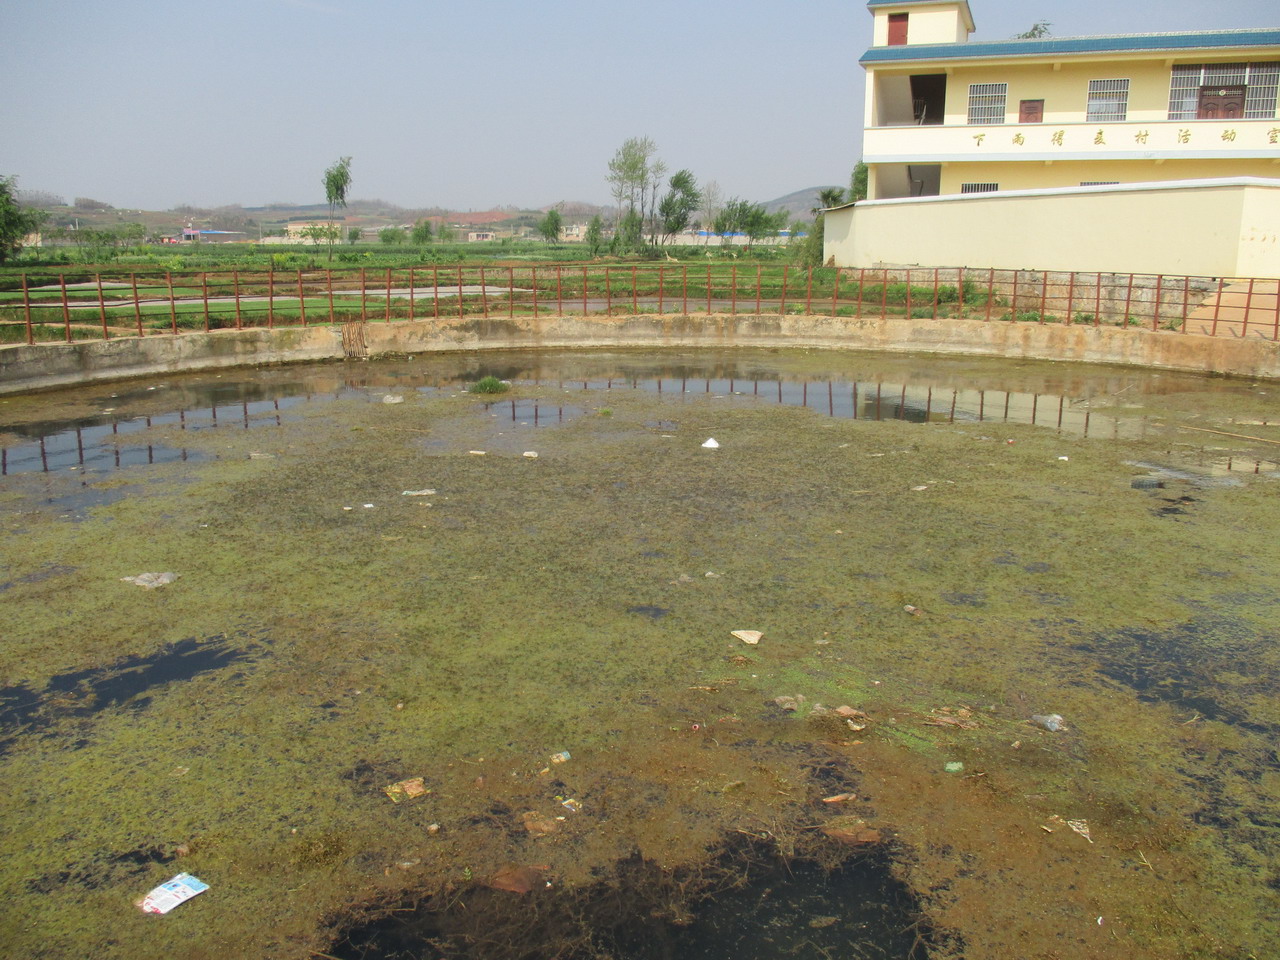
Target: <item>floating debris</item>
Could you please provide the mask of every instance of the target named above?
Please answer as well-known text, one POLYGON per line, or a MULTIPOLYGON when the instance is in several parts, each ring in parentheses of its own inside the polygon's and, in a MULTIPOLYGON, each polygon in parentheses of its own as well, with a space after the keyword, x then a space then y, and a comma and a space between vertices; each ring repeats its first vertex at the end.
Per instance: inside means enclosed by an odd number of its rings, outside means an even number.
POLYGON ((136 906, 145 913, 164 915, 182 903, 209 889, 209 885, 188 873, 180 873, 170 880, 154 888, 143 898, 135 902, 136 906))
POLYGON ((130 582, 146 589, 152 589, 172 583, 180 576, 176 573, 170 572, 145 572, 136 576, 119 578, 124 582, 130 582))
POLYGON ((950 773, 959 773, 964 771, 964 763, 957 761, 949 761, 944 764, 944 771, 950 773))
POLYGON ((730 633, 734 637, 749 645, 755 645, 759 643, 763 636, 762 632, 751 630, 735 630, 730 633))
POLYGON ((837 794, 823 798, 822 803, 835 804, 853 801, 857 799, 856 793, 847 792, 837 794))
POLYGON ((1075 832, 1085 838, 1089 843, 1093 844, 1088 824, 1086 820, 1070 820, 1066 821, 1067 826, 1075 832))
POLYGON ((903 607, 904 612, 905 612, 912 616, 921 616, 921 610, 913 605, 908 604, 903 607))
POLYGON ((1058 732, 1066 729, 1064 723, 1064 719, 1061 715, 1055 714, 1050 715, 1034 715, 1030 718, 1030 722, 1050 732, 1058 732))
POLYGON ((437 491, 431 488, 426 488, 419 490, 404 490, 402 496, 420 497, 431 496, 435 495, 437 491))
POLYGON ((563 764, 572 758, 568 751, 561 751, 551 755, 550 760, 551 764, 563 764))
POLYGON ((713 438, 708 438, 701 446, 707 449, 716 449, 720 447, 720 444, 713 438))
POLYGON ((536 451, 526 451, 521 455, 527 459, 537 459, 539 455, 536 451))
POLYGON ((426 788, 424 777, 415 777, 385 786, 384 791, 393 802, 399 803, 430 794, 430 789, 426 788))
POLYGON ((403 403, 405 399, 402 395, 387 394, 382 397, 382 403, 387 404, 396 404, 403 403))

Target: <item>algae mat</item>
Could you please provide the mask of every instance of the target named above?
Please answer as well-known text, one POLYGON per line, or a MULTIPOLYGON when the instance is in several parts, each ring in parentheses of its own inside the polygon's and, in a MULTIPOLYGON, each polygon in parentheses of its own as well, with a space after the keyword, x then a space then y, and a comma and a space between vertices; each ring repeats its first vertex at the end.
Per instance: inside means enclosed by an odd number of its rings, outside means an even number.
MULTIPOLYGON (((1214 479, 1205 463, 1272 456, 1277 406, 1264 386, 1178 378, 1157 390, 1128 389, 1114 372, 1090 402, 1145 428, 1120 440, 1010 424, 842 419, 711 390, 674 397, 516 382, 500 403, 566 402, 573 414, 535 428, 411 364, 321 367, 342 388, 323 402, 245 414, 244 428, 195 430, 166 419, 166 387, 16 399, 0 407, 10 431, 46 417, 154 416, 131 436, 190 455, 145 467, 9 475, 0 486, 0 600, 5 608, 0 704, 2 950, 18 957, 310 957, 340 950, 345 929, 408 900, 464 898, 477 888, 546 885, 566 892, 602 884, 644 862, 655 878, 686 878, 722 865, 725 836, 747 836, 787 855, 836 867, 852 852, 885 857, 915 898, 929 956, 983 958, 1265 956, 1280 930, 1275 612, 1280 555, 1273 479, 1265 473, 1214 479), (179 871, 196 875, 211 889, 163 917, 142 915, 132 902, 179 871), (148 590, 120 578, 167 570, 178 579, 148 590), (1057 713, 1067 728, 1051 733, 1029 718, 1057 713), (733 630, 759 630, 759 644, 743 644, 733 630)), ((475 938, 439 956, 593 955, 591 943, 489 946, 475 938)), ((750 362, 824 377, 846 360, 762 353, 750 362)), ((679 923, 686 908, 676 884, 660 911, 679 923)), ((1025 375, 1061 378, 1060 368, 1018 365, 1025 375)))

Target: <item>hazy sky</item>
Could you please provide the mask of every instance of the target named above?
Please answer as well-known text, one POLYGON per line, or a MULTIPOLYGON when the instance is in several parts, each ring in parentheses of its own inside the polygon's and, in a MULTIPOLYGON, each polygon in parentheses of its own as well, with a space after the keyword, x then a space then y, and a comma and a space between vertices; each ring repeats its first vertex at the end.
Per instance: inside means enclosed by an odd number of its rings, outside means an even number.
MULTIPOLYGON (((17 174, 21 188, 99 199, 123 207, 321 202, 323 169, 342 155, 353 156, 351 198, 380 198, 411 207, 437 205, 466 210, 502 205, 542 206, 566 199, 607 203, 606 164, 623 139, 648 134, 672 170, 688 166, 702 182, 716 179, 726 194, 761 201, 816 184, 845 183, 859 155, 863 73, 856 60, 870 43, 871 17, 864 4, 847 0, 543 0, 205 0, 0 0, 7 91, 0 103, 0 175, 17 174)), ((1002 39, 1046 19, 1058 35, 1280 26, 1278 0, 1146 0, 971 0, 979 39, 1002 39)))

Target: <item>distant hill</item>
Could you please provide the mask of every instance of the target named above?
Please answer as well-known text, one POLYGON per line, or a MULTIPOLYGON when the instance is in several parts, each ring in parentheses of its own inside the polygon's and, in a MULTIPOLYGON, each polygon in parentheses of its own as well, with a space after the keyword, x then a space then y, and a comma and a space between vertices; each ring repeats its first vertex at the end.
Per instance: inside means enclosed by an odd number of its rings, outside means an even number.
POLYGON ((825 189, 845 189, 838 186, 819 185, 794 192, 764 203, 767 212, 772 213, 785 209, 791 218, 805 220, 810 219, 812 215, 811 211, 818 203, 818 192, 825 189))

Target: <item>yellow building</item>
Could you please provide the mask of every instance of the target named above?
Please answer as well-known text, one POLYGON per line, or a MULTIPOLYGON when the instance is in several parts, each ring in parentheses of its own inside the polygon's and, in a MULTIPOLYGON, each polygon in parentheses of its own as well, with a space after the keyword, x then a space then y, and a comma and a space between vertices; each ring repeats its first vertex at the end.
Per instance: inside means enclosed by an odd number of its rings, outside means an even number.
MULTIPOLYGON (((1256 216, 1270 216, 1275 209, 1268 186, 1280 187, 1280 121, 1277 117, 1277 92, 1280 85, 1280 28, 970 42, 974 24, 967 0, 869 0, 874 22, 873 45, 860 59, 867 73, 863 158, 868 167, 868 199, 873 202, 920 198, 956 198, 1019 191, 1019 210, 1009 222, 1033 214, 1038 196, 1078 193, 1105 211, 1113 196, 1143 194, 1130 205, 1160 230, 1167 229, 1177 190, 1191 181, 1237 181, 1250 197, 1265 196, 1256 216), (1129 190, 1126 185, 1155 183, 1170 189, 1129 190)), ((1267 264, 1267 243, 1277 258, 1276 225, 1258 221, 1225 228, 1261 243, 1250 262, 1267 264)), ((827 231, 837 263, 849 262, 847 243, 854 229, 851 210, 829 213, 827 231)), ((1079 264, 1037 264, 1051 268, 1116 269, 1086 258, 1079 264)), ((906 208, 916 229, 928 224, 926 208, 906 208)), ((983 265, 1035 265, 1021 259, 983 265)), ((970 263, 958 250, 949 263, 970 263)))
POLYGON ((966 0, 869 0, 874 19, 873 47, 860 59, 867 72, 864 145, 871 199, 1022 189, 1243 176, 1280 177, 1280 128, 1276 114, 1280 67, 1280 29, 968 42, 974 24, 966 0))

